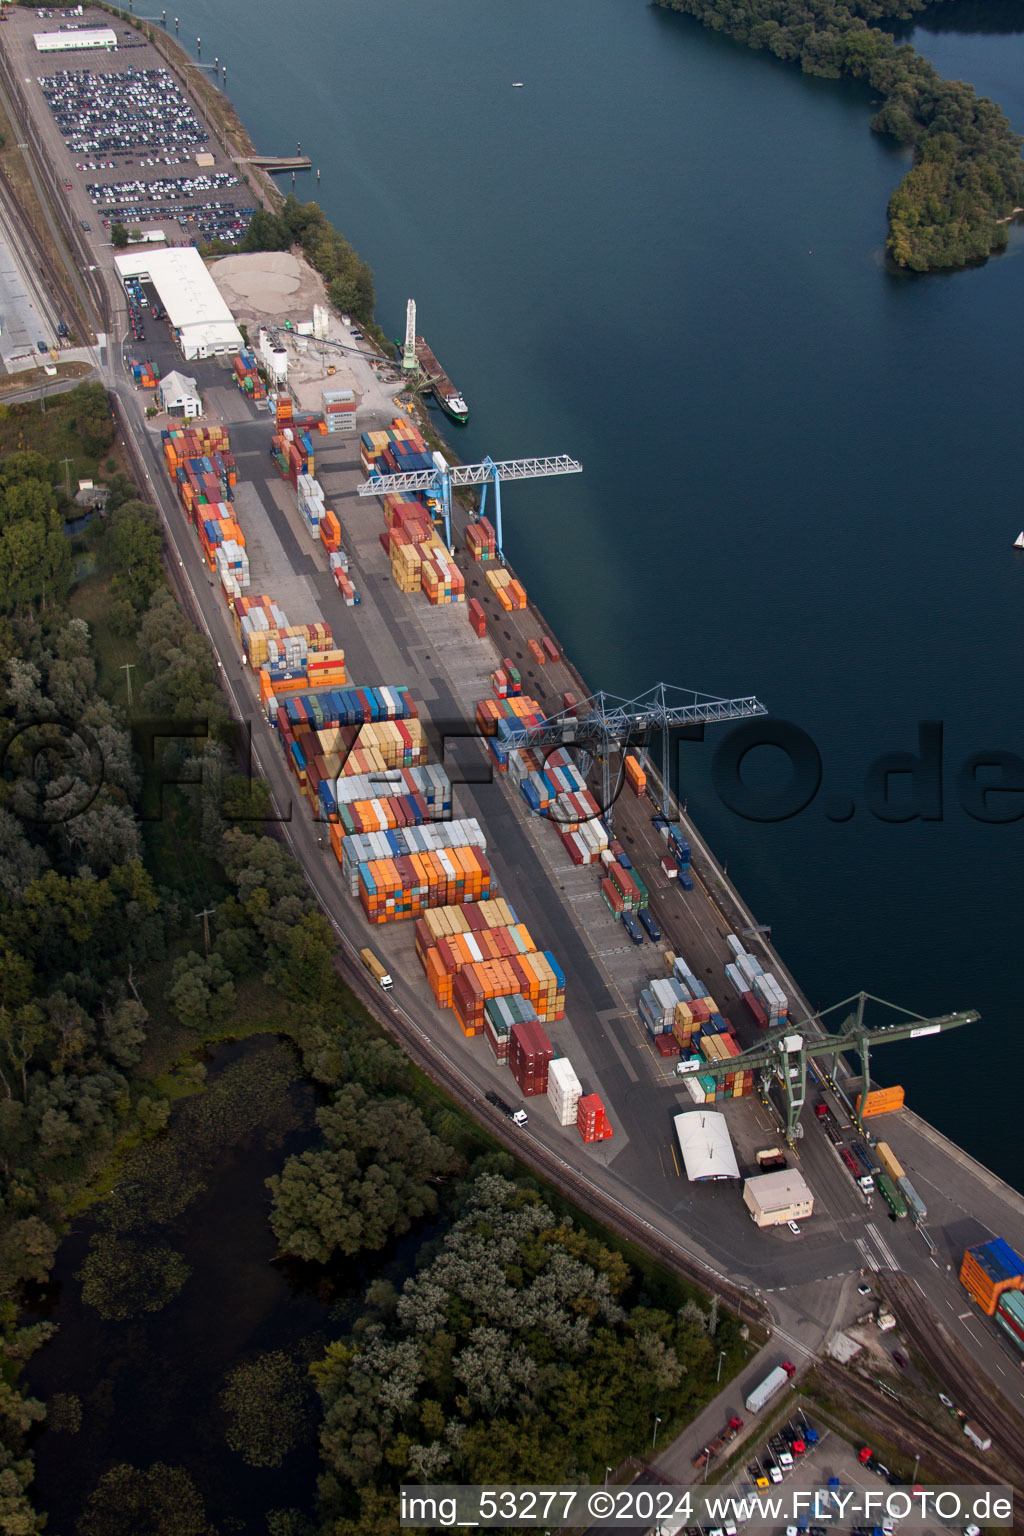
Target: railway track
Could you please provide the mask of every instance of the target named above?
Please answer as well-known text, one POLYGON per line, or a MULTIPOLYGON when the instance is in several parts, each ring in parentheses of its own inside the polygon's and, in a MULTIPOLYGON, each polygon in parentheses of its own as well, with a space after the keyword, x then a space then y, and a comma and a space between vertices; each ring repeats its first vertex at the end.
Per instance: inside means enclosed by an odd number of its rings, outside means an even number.
POLYGON ((1024 1420, 999 1392, 994 1383, 954 1338, 915 1281, 898 1272, 880 1272, 877 1279, 885 1297, 917 1351, 962 1407, 992 1435, 993 1447, 1013 1471, 1016 1485, 1024 1489, 1024 1420))

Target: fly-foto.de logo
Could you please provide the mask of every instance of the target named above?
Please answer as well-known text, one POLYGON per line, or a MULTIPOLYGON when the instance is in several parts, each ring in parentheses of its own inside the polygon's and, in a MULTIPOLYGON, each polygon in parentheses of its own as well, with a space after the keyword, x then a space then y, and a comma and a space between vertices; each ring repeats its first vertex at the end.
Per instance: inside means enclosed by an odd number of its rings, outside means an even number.
MULTIPOLYGON (((815 804, 828 820, 838 823, 850 821, 860 807, 877 820, 888 823, 941 822, 947 813, 950 792, 961 811, 975 821, 998 826, 1024 819, 1024 757, 1011 751, 991 748, 971 753, 955 764, 945 760, 943 722, 927 721, 917 724, 917 750, 898 749, 880 753, 864 770, 859 804, 849 793, 822 792, 825 765, 813 737, 794 723, 768 716, 747 721, 731 730, 716 746, 711 767, 712 784, 721 802, 738 817, 751 822, 774 823, 792 819, 815 804), (766 747, 781 751, 788 760, 788 780, 778 788, 764 789, 748 782, 743 775, 744 761, 757 749, 766 747)), ((685 761, 684 744, 680 744, 680 768, 685 761)))

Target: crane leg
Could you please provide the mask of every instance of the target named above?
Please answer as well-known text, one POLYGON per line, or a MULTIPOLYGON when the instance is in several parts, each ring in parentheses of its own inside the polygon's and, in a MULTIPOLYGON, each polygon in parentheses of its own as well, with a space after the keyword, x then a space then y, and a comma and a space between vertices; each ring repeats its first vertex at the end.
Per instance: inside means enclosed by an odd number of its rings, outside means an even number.
POLYGON ((497 468, 494 468, 493 479, 495 498, 495 528, 497 553, 502 565, 506 564, 503 549, 503 538, 501 504, 500 487, 500 480, 497 468))

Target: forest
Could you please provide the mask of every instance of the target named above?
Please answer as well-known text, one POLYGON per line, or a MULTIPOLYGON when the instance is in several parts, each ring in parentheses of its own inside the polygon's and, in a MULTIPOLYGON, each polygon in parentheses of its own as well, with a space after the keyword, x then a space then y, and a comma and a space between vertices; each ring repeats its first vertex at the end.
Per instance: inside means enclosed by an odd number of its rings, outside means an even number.
POLYGON ((421 1477, 595 1480, 648 1442, 656 1414, 666 1436, 697 1412, 754 1347, 734 1318, 574 1214, 422 1076, 361 1007, 337 974, 334 936, 291 853, 267 831, 268 790, 238 771, 234 730, 216 686, 214 659, 166 585, 160 520, 117 460, 114 422, 100 386, 82 386, 46 406, 0 406, 0 1054, 0 1533, 41 1533, 56 1497, 66 1536, 224 1536, 241 1528, 222 1491, 245 1486, 268 1536, 350 1536, 398 1530, 396 1487, 421 1477), (233 1278, 251 1259, 223 1237, 215 1268, 226 1311, 211 1318, 190 1226, 229 1169, 243 1172, 254 1148, 270 1166, 249 1191, 266 1251, 293 1319, 288 1341, 265 1342, 233 1278), (141 1386, 147 1412, 182 1403, 198 1449, 178 1455, 166 1430, 146 1438, 129 1418, 126 1369, 151 1359, 152 1331, 165 1321, 166 1374, 141 1386), (72 534, 71 472, 108 485, 107 513, 72 534), (188 1345, 200 1325, 227 1337, 224 1362, 212 1366, 188 1345), (96 1349, 94 1374, 60 1340, 64 1323, 96 1349), (144 727, 154 717, 181 725, 154 755, 144 727), (315 1298, 323 1321, 303 1332, 303 1297, 315 1298), (70 1242, 77 1256, 54 1290, 51 1274, 70 1242))
POLYGON ((913 165, 889 200, 887 254, 896 267, 915 272, 947 270, 980 261, 1005 249, 1008 239, 1007 220, 1024 207, 1024 166, 1021 143, 998 106, 962 82, 944 80, 933 66, 883 29, 885 21, 906 20, 940 0, 657 0, 660 4, 687 14, 751 47, 800 64, 803 71, 823 78, 861 80, 880 101, 871 128, 913 148, 913 165))

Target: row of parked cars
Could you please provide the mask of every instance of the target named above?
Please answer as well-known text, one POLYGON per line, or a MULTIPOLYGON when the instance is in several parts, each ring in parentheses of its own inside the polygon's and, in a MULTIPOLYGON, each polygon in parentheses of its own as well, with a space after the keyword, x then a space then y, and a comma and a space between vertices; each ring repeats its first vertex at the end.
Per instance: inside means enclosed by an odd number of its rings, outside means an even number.
POLYGON ((58 71, 49 76, 39 76, 39 84, 60 131, 72 153, 88 161, 108 158, 111 153, 165 154, 197 151, 208 143, 209 137, 168 69, 152 69, 112 72, 83 69, 58 71))
POLYGON ((171 178, 162 177, 150 183, 137 179, 108 183, 86 183, 86 191, 94 205, 134 203, 143 198, 151 200, 188 198, 238 184, 238 178, 229 172, 203 173, 191 176, 171 178))

